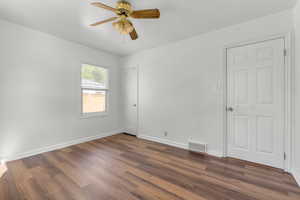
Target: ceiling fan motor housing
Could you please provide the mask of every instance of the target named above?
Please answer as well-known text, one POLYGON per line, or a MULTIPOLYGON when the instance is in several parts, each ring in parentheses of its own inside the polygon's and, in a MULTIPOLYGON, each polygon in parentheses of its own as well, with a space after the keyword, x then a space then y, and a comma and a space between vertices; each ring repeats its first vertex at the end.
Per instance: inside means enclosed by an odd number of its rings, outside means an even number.
POLYGON ((130 15, 133 11, 132 6, 129 2, 125 1, 120 1, 118 2, 117 3, 117 7, 116 5, 117 13, 120 17, 121 16, 129 17, 130 15))

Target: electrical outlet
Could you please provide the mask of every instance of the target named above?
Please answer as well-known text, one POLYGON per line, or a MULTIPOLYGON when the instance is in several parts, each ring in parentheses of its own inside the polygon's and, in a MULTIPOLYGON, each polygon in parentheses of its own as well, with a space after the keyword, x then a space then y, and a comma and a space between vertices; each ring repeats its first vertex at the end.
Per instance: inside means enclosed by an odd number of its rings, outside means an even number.
POLYGON ((166 130, 164 133, 165 138, 167 135, 168 137, 168 132, 166 130))

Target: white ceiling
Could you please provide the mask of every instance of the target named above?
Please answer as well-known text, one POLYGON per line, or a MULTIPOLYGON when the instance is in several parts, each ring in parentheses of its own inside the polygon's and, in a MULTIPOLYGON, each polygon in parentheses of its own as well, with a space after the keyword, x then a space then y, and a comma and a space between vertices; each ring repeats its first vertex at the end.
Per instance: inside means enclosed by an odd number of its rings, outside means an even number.
MULTIPOLYGON (((139 34, 140 38, 136 41, 132 41, 126 36, 121 35, 113 29, 111 23, 92 28, 88 26, 91 23, 114 16, 111 12, 90 6, 89 3, 95 1, 89 0, 0 0, 0 17, 13 22, 20 24, 73 41, 92 47, 114 53, 120 55, 127 55, 142 50, 193 36, 199 34, 242 22, 290 8, 294 5, 297 0, 150 0, 129 0, 136 9, 159 8, 161 11, 161 19, 157 20, 132 20, 139 34)), ((98 0, 109 5, 114 6, 117 0, 98 0)))

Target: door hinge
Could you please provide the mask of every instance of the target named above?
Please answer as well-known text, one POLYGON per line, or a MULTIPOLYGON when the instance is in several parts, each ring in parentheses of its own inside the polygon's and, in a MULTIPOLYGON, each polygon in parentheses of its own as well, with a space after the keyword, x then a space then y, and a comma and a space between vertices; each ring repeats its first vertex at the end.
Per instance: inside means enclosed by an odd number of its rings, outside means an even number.
POLYGON ((286 160, 287 156, 286 157, 286 153, 284 153, 284 160, 286 160))
POLYGON ((287 49, 284 49, 284 56, 287 56, 287 49))

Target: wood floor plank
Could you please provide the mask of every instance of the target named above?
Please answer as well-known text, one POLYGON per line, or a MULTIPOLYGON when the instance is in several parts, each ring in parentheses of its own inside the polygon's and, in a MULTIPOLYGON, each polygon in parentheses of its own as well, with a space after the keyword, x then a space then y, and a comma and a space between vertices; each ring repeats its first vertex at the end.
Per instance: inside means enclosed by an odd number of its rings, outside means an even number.
POLYGON ((194 153, 166 145, 140 139, 124 134, 119 134, 113 136, 76 145, 66 148, 15 161, 8 163, 8 171, 0 180, 0 200, 123 200, 300 200, 300 190, 292 176, 279 169, 230 158, 219 158, 203 154, 194 153))

